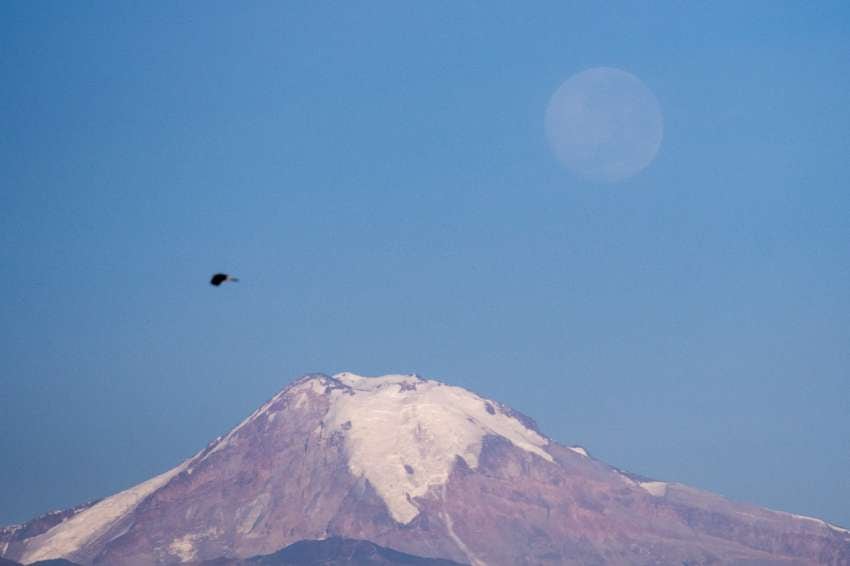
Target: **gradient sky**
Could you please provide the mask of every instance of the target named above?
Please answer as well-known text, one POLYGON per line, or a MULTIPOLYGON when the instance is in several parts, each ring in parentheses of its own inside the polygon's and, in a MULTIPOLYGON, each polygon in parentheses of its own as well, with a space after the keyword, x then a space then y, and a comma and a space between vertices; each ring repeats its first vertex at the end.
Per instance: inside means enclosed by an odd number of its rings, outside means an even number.
POLYGON ((223 3, 209 2, 6 2, 0 3, 0 328, 0 525, 116 492, 174 466, 235 425, 289 382, 306 372, 416 373, 466 387, 529 414, 550 437, 632 472, 712 490, 733 499, 850 525, 850 4, 843 2, 536 3, 531 10, 512 2, 223 3), (593 66, 617 67, 638 76, 657 96, 665 117, 664 141, 655 163, 632 180, 612 185, 589 184, 564 169, 546 145, 543 120, 548 99, 566 77, 593 66), (215 290, 206 281, 217 269, 240 275, 242 282, 215 290))

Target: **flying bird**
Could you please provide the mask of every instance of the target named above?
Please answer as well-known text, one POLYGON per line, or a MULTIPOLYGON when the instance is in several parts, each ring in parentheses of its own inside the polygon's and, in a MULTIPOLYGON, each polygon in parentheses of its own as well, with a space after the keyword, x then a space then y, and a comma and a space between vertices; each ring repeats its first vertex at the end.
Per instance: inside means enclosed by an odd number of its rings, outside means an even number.
POLYGON ((210 280, 210 284, 214 286, 218 286, 225 282, 237 282, 238 278, 229 275, 224 273, 215 273, 210 280))

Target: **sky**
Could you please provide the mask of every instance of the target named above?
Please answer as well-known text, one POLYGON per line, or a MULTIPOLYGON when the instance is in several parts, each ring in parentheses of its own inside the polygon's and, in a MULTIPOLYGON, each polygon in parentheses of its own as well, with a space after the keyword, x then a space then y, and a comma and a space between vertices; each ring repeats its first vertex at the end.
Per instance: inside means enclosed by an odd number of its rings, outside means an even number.
POLYGON ((467 388, 529 414, 554 441, 585 446, 592 456, 634 473, 709 490, 730 498, 850 526, 850 5, 843 2, 581 2, 433 2, 298 2, 0 2, 0 455, 0 524, 10 524, 117 492, 177 465, 225 432, 297 377, 309 372, 413 373, 467 388), (664 121, 663 141, 652 165, 620 183, 590 183, 564 167, 547 144, 543 119, 550 97, 570 75, 601 65, 636 75, 658 99, 664 121), (207 281, 216 270, 235 274, 242 281, 214 289, 207 281))

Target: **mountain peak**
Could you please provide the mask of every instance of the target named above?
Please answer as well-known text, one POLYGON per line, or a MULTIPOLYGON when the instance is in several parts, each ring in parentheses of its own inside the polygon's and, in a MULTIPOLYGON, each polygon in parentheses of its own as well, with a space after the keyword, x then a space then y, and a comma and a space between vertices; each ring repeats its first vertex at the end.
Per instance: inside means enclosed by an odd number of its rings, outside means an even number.
POLYGON ((194 563, 217 559, 238 560, 275 552, 298 541, 339 537, 363 540, 403 552, 473 564, 550 563, 554 564, 795 563, 841 564, 850 562, 850 532, 822 521, 742 504, 680 484, 630 474, 590 457, 582 446, 563 446, 541 435, 530 419, 500 403, 461 388, 413 375, 364 376, 348 373, 306 375, 280 391, 230 431, 172 470, 99 501, 0 531, 0 557, 27 562, 62 557, 87 566, 194 563))
POLYGON ((401 524, 409 523, 420 512, 413 500, 446 483, 457 458, 462 458, 470 469, 477 468, 483 438, 489 435, 502 437, 515 446, 552 463, 553 457, 544 449, 550 441, 514 416, 514 412, 498 403, 481 397, 465 389, 412 375, 388 375, 377 377, 365 377, 351 373, 340 373, 331 378, 346 387, 329 389, 331 407, 322 423, 331 431, 340 431, 344 436, 350 472, 356 477, 365 477, 385 502, 393 518, 401 524))
POLYGON ((343 438, 349 471, 354 477, 366 479, 384 502, 394 520, 402 524, 411 522, 420 512, 413 500, 445 484, 457 458, 461 458, 470 469, 476 470, 483 439, 488 436, 500 437, 517 447, 552 463, 554 458, 545 450, 550 441, 538 432, 530 419, 502 404, 479 396, 468 390, 411 374, 396 374, 368 377, 349 372, 332 375, 308 374, 295 381, 259 408, 223 438, 217 439, 202 456, 203 461, 230 445, 248 424, 263 418, 271 424, 284 409, 303 410, 316 401, 329 405, 320 423, 325 435, 339 434, 343 438))

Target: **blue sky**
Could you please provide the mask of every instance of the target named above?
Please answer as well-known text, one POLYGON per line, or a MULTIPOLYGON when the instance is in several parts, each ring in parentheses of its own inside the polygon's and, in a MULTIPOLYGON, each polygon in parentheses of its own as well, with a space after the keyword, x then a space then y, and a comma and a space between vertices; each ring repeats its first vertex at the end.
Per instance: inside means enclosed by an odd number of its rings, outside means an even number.
POLYGON ((514 3, 253 3, 5 2, 0 5, 0 256, 4 272, 0 282, 0 525, 110 494, 170 468, 230 428, 293 379, 306 372, 416 373, 473 389, 531 415, 546 434, 627 470, 714 491, 734 499, 850 525, 850 36, 850 10, 845 3, 540 3, 525 9, 514 3), (640 78, 656 94, 665 117, 664 141, 653 165, 625 183, 589 184, 563 168, 546 145, 543 117, 550 95, 572 74, 594 66, 618 67, 640 78), (206 279, 217 269, 240 275, 239 284, 213 290, 206 279))

